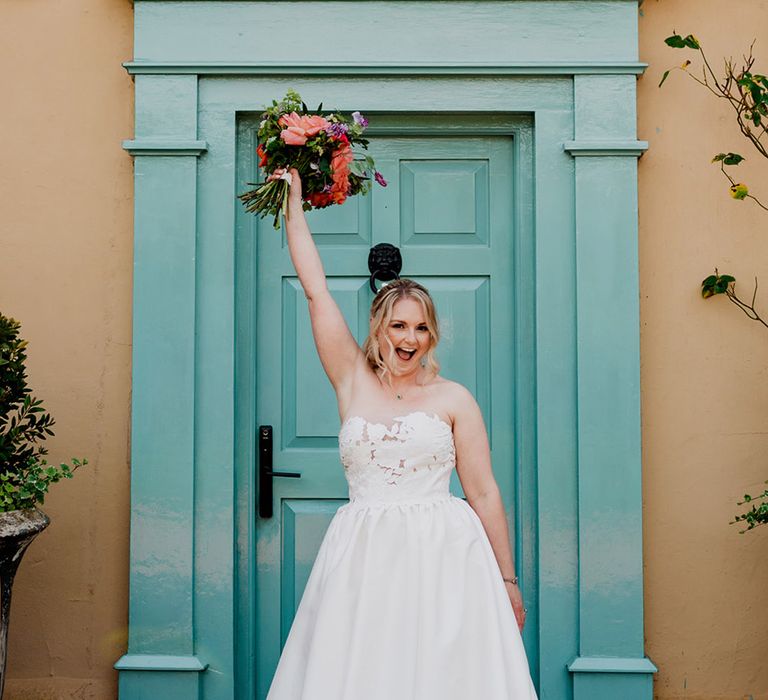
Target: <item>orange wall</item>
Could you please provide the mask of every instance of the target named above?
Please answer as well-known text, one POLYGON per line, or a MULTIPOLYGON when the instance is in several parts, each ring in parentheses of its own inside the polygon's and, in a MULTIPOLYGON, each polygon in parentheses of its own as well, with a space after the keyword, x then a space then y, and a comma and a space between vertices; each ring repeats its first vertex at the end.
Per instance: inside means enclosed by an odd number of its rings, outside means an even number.
POLYGON ((679 71, 673 72, 660 90, 657 86, 665 69, 694 57, 696 52, 670 49, 662 41, 674 31, 697 36, 713 68, 720 69, 723 57, 740 58, 755 37, 756 70, 768 75, 768 2, 761 0, 644 0, 640 11, 640 58, 651 65, 639 82, 639 136, 651 145, 639 164, 641 323, 641 374, 643 426, 645 591, 647 654, 659 667, 656 684, 657 698, 696 700, 768 698, 768 556, 768 527, 741 536, 729 521, 738 510, 735 503, 746 492, 761 492, 768 468, 768 329, 749 319, 723 297, 701 299, 699 282, 716 268, 737 278, 737 291, 750 300, 756 274, 762 283, 757 305, 768 320, 768 214, 749 201, 737 201, 728 196, 729 183, 710 159, 719 152, 735 151, 748 159, 737 168, 740 178, 768 203, 768 164, 739 132, 732 108, 679 71))
MULTIPOLYGON (((26 553, 14 590, 6 700, 109 700, 117 696, 113 663, 125 650, 128 562, 132 163, 119 142, 132 136, 132 82, 119 63, 132 57, 132 3, 128 0, 8 0, 0 3, 0 59, 14 70, 2 72, 0 123, 0 311, 21 319, 30 350, 30 382, 57 419, 57 437, 49 442, 53 460, 86 454, 92 463, 72 480, 55 486, 44 508, 54 521, 26 553)), ((756 35, 762 73, 768 73, 768 3, 764 0, 644 0, 640 11, 640 58, 651 65, 639 80, 638 135, 651 145, 640 161, 640 270, 647 653, 659 667, 655 696, 661 700, 768 699, 766 580, 768 528, 740 536, 728 522, 743 491, 757 491, 767 477, 768 330, 750 321, 723 298, 701 300, 698 282, 716 266, 735 275, 744 294, 751 295, 751 279, 757 274, 768 289, 768 216, 752 203, 730 199, 725 179, 709 161, 714 152, 734 150, 749 158, 738 170, 742 178, 768 201, 768 167, 737 132, 730 109, 678 71, 658 90, 662 70, 683 61, 685 54, 662 44, 672 30, 695 33, 716 65, 725 54, 738 57, 756 35)), ((759 297, 768 316, 768 290, 759 297)))
POLYGON ((92 462, 72 479, 54 486, 44 508, 53 522, 27 551, 15 581, 9 644, 7 700, 69 698, 105 700, 116 697, 116 673, 111 666, 126 648, 128 555, 132 222, 132 160, 121 148, 121 139, 132 137, 133 85, 120 63, 132 57, 132 3, 128 0, 5 0, 0 5, 0 93, 0 311, 21 321, 23 336, 29 340, 29 379, 32 387, 57 420, 56 437, 49 441, 51 461, 85 455, 92 462))

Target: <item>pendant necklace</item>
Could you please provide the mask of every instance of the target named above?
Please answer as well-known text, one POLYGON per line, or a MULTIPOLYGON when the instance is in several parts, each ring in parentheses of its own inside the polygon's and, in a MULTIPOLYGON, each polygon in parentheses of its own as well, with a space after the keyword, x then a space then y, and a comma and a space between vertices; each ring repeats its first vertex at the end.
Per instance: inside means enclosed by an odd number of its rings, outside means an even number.
POLYGON ((395 390, 395 398, 398 400, 403 400, 404 397, 402 393, 398 391, 395 390))

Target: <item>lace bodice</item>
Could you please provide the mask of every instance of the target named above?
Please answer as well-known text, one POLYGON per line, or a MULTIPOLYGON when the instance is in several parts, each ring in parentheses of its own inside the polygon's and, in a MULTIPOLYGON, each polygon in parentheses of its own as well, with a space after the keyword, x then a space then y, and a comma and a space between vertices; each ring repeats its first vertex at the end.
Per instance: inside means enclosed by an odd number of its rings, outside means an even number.
POLYGON ((349 486, 350 501, 367 502, 393 502, 431 500, 449 497, 450 474, 455 465, 455 447, 451 426, 438 416, 421 411, 416 411, 394 418, 390 428, 383 423, 371 422, 360 416, 351 416, 343 422, 339 435, 340 456, 349 486))

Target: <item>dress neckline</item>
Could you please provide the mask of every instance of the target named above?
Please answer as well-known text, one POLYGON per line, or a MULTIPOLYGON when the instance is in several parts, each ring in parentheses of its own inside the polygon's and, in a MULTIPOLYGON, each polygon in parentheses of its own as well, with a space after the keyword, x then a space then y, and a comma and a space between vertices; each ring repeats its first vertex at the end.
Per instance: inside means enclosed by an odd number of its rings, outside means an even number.
POLYGON ((436 412, 428 412, 421 410, 414 410, 402 415, 392 417, 390 426, 382 422, 371 421, 360 415, 355 414, 347 416, 342 422, 341 429, 348 423, 355 419, 359 419, 369 425, 377 426, 381 426, 390 434, 394 428, 395 423, 401 422, 405 419, 415 415, 422 415, 437 421, 445 426, 452 432, 454 428, 436 412))

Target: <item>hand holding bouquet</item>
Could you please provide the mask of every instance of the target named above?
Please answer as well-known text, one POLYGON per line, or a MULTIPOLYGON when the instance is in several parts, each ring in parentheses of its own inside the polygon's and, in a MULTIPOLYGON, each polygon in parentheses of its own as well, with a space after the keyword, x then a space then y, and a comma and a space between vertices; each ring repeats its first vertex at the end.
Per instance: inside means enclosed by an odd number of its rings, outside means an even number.
MULTIPOLYGON (((297 170, 302 182, 303 210, 310 210, 343 203, 348 196, 369 192, 374 178, 382 187, 387 184, 368 154, 357 157, 351 148, 358 145, 367 150, 368 142, 362 135, 368 121, 358 112, 353 112, 350 119, 337 112, 325 115, 311 114, 297 93, 290 90, 282 101, 273 103, 263 114, 259 128, 257 153, 260 158, 259 166, 270 174, 279 169, 285 173, 293 167, 297 170)), ((248 211, 263 217, 269 214, 274 215, 274 228, 279 229, 281 211, 287 217, 288 210, 289 176, 283 174, 278 178, 274 178, 239 196, 248 211)), ((318 114, 322 109, 322 104, 317 109, 318 114)))

